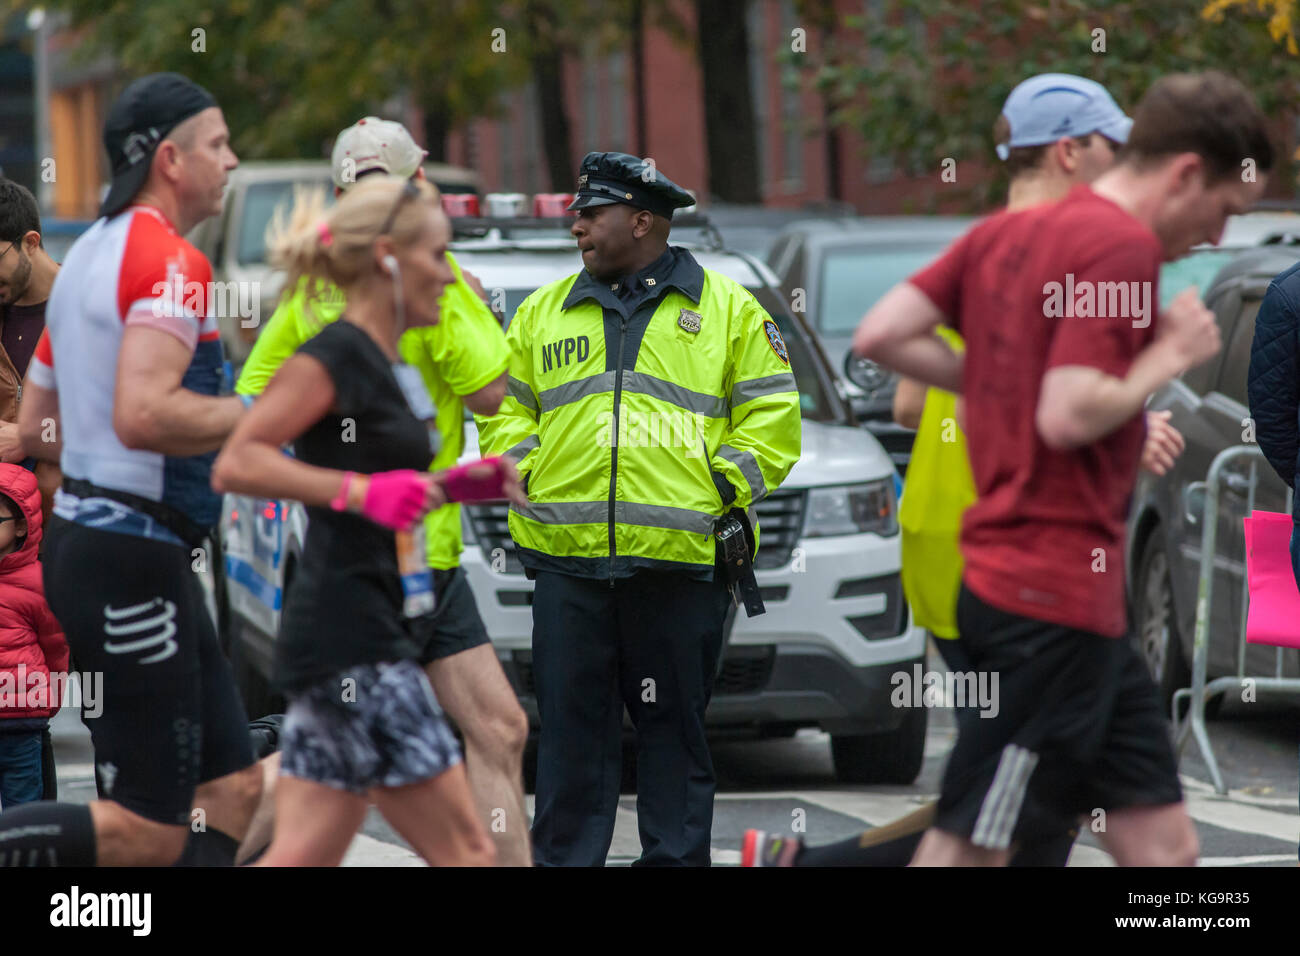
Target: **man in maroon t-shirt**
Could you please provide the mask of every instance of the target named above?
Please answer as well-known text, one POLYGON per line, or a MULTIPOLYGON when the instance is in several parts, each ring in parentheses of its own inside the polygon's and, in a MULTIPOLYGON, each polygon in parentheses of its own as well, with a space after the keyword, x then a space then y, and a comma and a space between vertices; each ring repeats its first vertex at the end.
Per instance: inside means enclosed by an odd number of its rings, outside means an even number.
POLYGON ((1054 205, 995 216, 977 225, 938 261, 882 298, 855 334, 854 350, 926 383, 965 394, 969 454, 979 500, 965 514, 961 543, 965 566, 958 608, 960 639, 976 668, 1000 677, 1000 711, 963 729, 946 771, 935 825, 917 851, 917 864, 1003 864, 1012 837, 1102 808, 1108 813, 1102 841, 1121 864, 1194 863, 1197 837, 1184 807, 1166 723, 1145 666, 1125 637, 1124 526, 1143 441, 1142 410, 1151 392, 1219 351, 1215 319, 1190 289, 1156 319, 1158 266, 1202 242, 1218 242, 1228 215, 1245 211, 1261 194, 1273 157, 1262 115, 1243 86, 1221 73, 1166 77, 1153 85, 1137 108, 1130 137, 1115 169, 1054 205), (966 340, 964 361, 932 333, 940 321, 956 327, 966 340))

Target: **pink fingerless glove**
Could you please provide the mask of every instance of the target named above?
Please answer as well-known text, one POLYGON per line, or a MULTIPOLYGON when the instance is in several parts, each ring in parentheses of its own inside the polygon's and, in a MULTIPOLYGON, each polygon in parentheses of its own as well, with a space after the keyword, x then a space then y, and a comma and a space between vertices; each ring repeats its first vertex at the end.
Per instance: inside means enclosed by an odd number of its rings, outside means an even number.
POLYGON ((427 473, 406 469, 371 474, 362 509, 362 513, 371 520, 393 530, 402 530, 414 523, 426 510, 427 473))
POLYGON ((443 485, 448 501, 455 502, 471 502, 500 500, 506 497, 504 486, 505 474, 500 457, 492 457, 450 469, 443 477, 443 485), (487 464, 493 467, 488 477, 471 477, 469 473, 471 469, 479 469, 487 464))

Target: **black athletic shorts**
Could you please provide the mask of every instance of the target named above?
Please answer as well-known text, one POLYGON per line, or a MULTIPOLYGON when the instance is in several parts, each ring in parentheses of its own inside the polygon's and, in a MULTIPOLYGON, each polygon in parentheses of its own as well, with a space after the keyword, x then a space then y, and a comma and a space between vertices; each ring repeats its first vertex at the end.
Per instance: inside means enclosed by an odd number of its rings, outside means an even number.
MULTIPOLYGON (((1021 814, 1026 824, 1019 835, 1008 865, 1014 866, 1066 866, 1078 829, 1071 821, 1062 820, 1058 815, 1038 812, 1031 793, 1026 799, 1026 808, 1021 814), (1046 827, 1042 832, 1030 832, 1033 826, 1046 827)), ((975 671, 960 637, 953 639, 935 637, 934 642, 948 670, 956 674, 966 674, 975 671)), ((954 709, 959 734, 963 732, 968 722, 980 722, 980 708, 974 704, 954 709)))
POLYGON ((957 611, 962 644, 975 672, 988 674, 989 687, 995 686, 996 715, 964 720, 944 774, 935 825, 989 849, 1006 849, 1012 840, 1071 827, 1079 816, 1129 807, 1173 804, 1183 799, 1168 724, 1147 669, 1130 642, 1007 613, 980 600, 962 584, 957 611))
POLYGON ((88 701, 83 693, 83 721, 92 737, 99 794, 148 819, 165 824, 189 824, 195 786, 250 766, 253 762, 246 716, 228 663, 222 654, 189 549, 156 540, 74 524, 53 516, 43 557, 45 591, 81 673, 102 673, 102 701, 88 701))
POLYGON ((437 607, 433 613, 413 623, 421 649, 420 666, 490 642, 465 571, 460 566, 448 570, 434 569, 433 573, 437 607))

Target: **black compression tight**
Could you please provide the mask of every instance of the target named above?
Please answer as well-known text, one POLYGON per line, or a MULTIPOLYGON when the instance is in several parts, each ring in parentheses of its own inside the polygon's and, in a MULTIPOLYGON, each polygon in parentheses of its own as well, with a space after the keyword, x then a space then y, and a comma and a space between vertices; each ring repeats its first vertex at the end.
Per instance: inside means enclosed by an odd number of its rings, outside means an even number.
POLYGON ((0 866, 50 867, 57 866, 94 866, 96 862, 96 838, 89 806, 43 801, 19 806, 0 814, 0 866))

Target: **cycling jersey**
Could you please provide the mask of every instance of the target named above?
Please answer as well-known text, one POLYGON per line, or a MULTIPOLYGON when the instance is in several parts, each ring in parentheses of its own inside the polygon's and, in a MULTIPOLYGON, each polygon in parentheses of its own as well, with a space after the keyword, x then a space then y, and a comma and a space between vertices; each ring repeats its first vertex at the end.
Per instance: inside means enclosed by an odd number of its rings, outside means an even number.
MULTIPOLYGON (((169 456, 155 451, 126 448, 113 429, 113 413, 118 353, 126 326, 138 325, 158 329, 174 336, 194 352, 181 386, 201 395, 217 395, 221 384, 223 358, 216 319, 208 309, 211 268, 205 257, 181 236, 158 209, 136 204, 115 217, 98 220, 71 248, 53 286, 47 308, 48 344, 39 346, 33 361, 33 382, 58 391, 63 443, 61 466, 66 479, 80 480, 98 487, 162 503, 204 529, 219 520, 221 498, 210 487, 210 471, 216 452, 190 457, 169 456)), ((56 498, 55 513, 68 520, 108 530, 180 543, 182 538, 155 519, 117 500, 93 495, 80 497, 61 490, 56 498)))
POLYGON ((53 360, 48 329, 44 329, 41 334, 28 367, 27 375, 29 382, 47 390, 55 390, 56 386, 53 373, 53 360))

